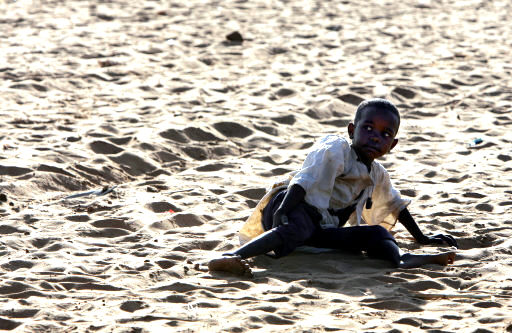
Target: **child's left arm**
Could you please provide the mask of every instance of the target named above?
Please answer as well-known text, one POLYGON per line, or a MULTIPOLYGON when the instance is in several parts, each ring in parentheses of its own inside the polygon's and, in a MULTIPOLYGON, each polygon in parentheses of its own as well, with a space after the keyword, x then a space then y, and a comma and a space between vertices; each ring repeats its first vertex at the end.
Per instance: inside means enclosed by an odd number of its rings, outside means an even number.
POLYGON ((443 244, 443 242, 447 243, 448 245, 458 247, 456 240, 451 235, 441 234, 430 236, 425 235, 420 229, 418 225, 406 207, 399 213, 398 219, 415 239, 421 244, 443 244))

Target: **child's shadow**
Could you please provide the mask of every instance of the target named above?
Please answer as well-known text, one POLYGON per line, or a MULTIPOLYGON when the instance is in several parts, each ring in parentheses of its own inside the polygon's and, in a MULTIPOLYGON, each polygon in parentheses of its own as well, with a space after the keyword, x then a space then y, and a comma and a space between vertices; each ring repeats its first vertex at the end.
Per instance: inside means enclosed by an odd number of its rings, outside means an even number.
POLYGON ((433 288, 446 289, 441 283, 432 282, 430 275, 438 277, 443 275, 440 266, 433 265, 426 268, 405 270, 392 267, 389 263, 383 260, 371 259, 361 253, 350 253, 333 250, 304 247, 281 259, 274 259, 267 256, 257 256, 251 263, 254 273, 253 282, 274 285, 281 285, 281 288, 268 288, 266 294, 269 301, 275 299, 283 301, 287 298, 296 303, 297 299, 309 302, 315 299, 328 299, 331 303, 346 303, 349 297, 354 297, 358 305, 374 309, 413 312, 423 311, 422 306, 426 303, 424 299, 418 297, 418 292, 433 288))

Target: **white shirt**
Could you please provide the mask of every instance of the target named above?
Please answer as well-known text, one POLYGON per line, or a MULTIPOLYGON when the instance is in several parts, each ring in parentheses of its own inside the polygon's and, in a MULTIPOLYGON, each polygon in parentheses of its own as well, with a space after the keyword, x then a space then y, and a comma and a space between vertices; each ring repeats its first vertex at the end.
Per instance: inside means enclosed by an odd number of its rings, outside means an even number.
POLYGON ((390 214, 395 215, 392 219, 391 227, 395 224, 398 215, 411 201, 401 199, 399 192, 393 188, 388 173, 380 163, 373 160, 370 173, 365 165, 359 161, 356 153, 342 136, 335 135, 327 135, 319 140, 312 148, 299 171, 291 179, 289 186, 297 184, 304 188, 306 192, 305 201, 317 208, 324 218, 320 223, 323 228, 332 227, 338 227, 339 222, 337 217, 329 214, 328 209, 340 209, 356 204, 356 209, 349 219, 349 225, 360 225, 363 218, 366 223, 373 225, 383 223, 390 214), (364 208, 368 198, 372 200, 372 207, 368 209, 364 208))
POLYGON ((323 218, 320 222, 321 228, 338 227, 339 223, 338 218, 328 213, 328 209, 340 209, 356 204, 355 212, 349 218, 348 225, 360 225, 362 221, 372 225, 381 225, 389 230, 395 225, 400 211, 407 207, 410 201, 401 198, 399 192, 392 186, 389 175, 382 165, 375 161, 372 162, 370 173, 364 164, 358 160, 358 156, 345 139, 338 135, 327 135, 319 140, 311 149, 299 170, 290 174, 288 178, 275 183, 259 203, 240 231, 239 235, 241 244, 264 232, 261 222, 262 212, 274 194, 284 188, 297 184, 304 188, 306 192, 305 201, 318 209, 323 218), (369 197, 372 201, 372 207, 368 209, 364 205, 369 197))

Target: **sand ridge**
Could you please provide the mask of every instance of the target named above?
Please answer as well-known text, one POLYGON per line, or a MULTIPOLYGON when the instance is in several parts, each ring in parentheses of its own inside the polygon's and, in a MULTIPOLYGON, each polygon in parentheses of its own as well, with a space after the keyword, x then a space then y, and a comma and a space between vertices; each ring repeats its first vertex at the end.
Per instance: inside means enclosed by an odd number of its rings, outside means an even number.
MULTIPOLYGON (((512 331, 511 235, 512 171, 510 30, 507 23, 511 5, 501 1, 415 1, 411 2, 351 1, 92 1, 5 1, 0 3, 1 152, 0 161, 0 329, 23 332, 114 331, 239 332, 254 331, 495 332, 512 331), (299 251, 280 261, 260 256, 252 260, 254 279, 242 279, 206 272, 204 262, 238 245, 237 232, 271 182, 297 168, 316 139, 327 133, 343 133, 361 99, 378 96, 391 99, 403 114, 398 146, 382 161, 402 195, 414 200, 410 208, 423 230, 432 233, 449 232, 459 241, 456 264, 446 267, 431 265, 416 269, 391 269, 385 263, 359 255, 299 251), (225 36, 238 30, 244 41, 228 40, 225 36)), ((399 225, 395 235, 401 247, 409 251, 431 253, 445 248, 418 246, 399 225)))

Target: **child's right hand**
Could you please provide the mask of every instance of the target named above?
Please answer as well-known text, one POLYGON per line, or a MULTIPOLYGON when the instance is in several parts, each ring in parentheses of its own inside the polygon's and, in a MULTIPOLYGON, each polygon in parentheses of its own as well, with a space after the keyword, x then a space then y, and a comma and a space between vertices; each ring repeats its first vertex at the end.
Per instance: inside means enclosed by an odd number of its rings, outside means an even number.
POLYGON ((274 213, 273 218, 273 224, 272 228, 276 228, 280 225, 287 225, 288 223, 287 213, 292 211, 305 197, 306 193, 303 187, 297 184, 293 184, 287 191, 283 200, 278 208, 274 213))
POLYGON ((339 223, 338 227, 341 227, 346 224, 351 215, 354 211, 356 207, 356 204, 352 204, 354 205, 348 206, 348 207, 336 210, 332 209, 328 209, 328 211, 331 215, 336 216, 338 217, 339 223))
POLYGON ((288 223, 288 219, 285 213, 281 209, 277 209, 273 216, 273 223, 272 228, 275 228, 279 226, 280 225, 287 225, 288 223))
POLYGON ((437 234, 435 235, 429 236, 425 235, 423 239, 419 240, 419 243, 426 245, 431 244, 440 244, 438 245, 445 243, 451 246, 458 248, 458 246, 457 242, 453 236, 445 234, 437 234))

